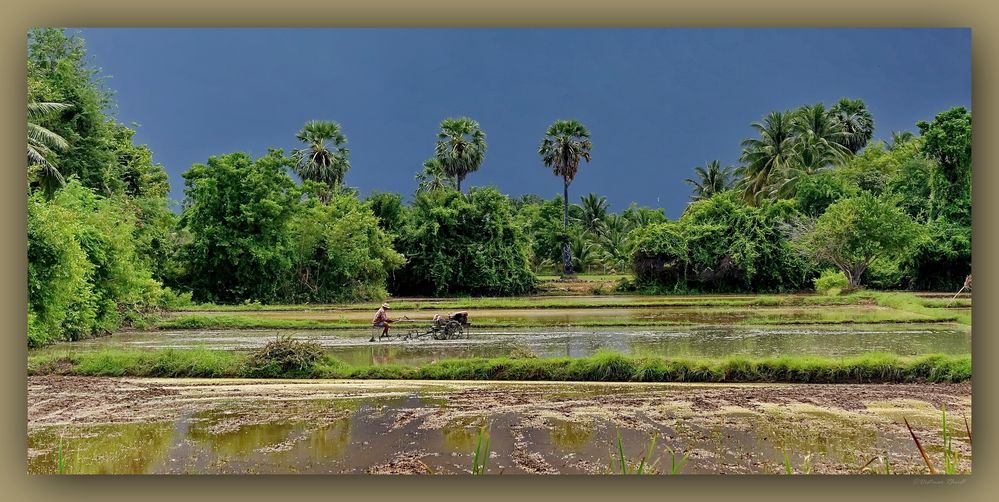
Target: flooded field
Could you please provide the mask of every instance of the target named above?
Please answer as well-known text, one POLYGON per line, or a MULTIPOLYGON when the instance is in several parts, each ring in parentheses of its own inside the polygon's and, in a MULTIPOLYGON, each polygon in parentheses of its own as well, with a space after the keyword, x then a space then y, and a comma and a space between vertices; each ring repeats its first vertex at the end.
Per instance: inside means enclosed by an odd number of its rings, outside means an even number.
POLYGON ((169 348, 253 349, 281 335, 317 341, 338 358, 355 365, 386 364, 419 364, 447 358, 496 357, 527 350, 541 357, 585 357, 602 350, 611 350, 632 355, 652 355, 672 357, 726 357, 735 355, 755 357, 790 355, 845 356, 869 352, 883 352, 904 355, 919 355, 931 353, 964 354, 971 352, 971 331, 967 327, 945 324, 873 325, 823 326, 794 325, 786 326, 695 326, 660 328, 474 328, 469 339, 442 341, 427 339, 406 341, 396 338, 370 342, 371 330, 189 330, 118 333, 107 337, 79 342, 59 344, 42 350, 55 352, 93 350, 107 347, 156 349, 169 348))
POLYGON ((954 428, 953 448, 960 454, 959 470, 971 472, 971 448, 962 421, 971 422, 971 388, 969 384, 879 385, 726 385, 337 381, 170 380, 65 377, 30 377, 28 381, 28 472, 35 473, 367 473, 462 474, 470 471, 481 425, 487 425, 490 439, 488 474, 609 473, 618 432, 629 460, 637 460, 653 435, 658 437, 654 454, 657 472, 669 472, 674 459, 686 458, 680 473, 785 473, 785 454, 796 472, 859 474, 863 467, 883 472, 886 457, 893 473, 923 473, 926 469, 901 419, 906 418, 938 464, 942 446, 939 407, 946 406, 954 428))

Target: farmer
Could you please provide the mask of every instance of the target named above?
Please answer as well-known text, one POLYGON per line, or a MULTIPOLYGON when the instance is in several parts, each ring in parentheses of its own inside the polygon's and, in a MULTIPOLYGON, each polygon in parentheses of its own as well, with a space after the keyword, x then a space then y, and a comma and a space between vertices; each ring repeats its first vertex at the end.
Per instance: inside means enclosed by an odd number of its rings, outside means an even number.
MULTIPOLYGON (((387 312, 390 308, 389 303, 383 303, 377 311, 373 320, 373 327, 379 327, 383 328, 381 336, 388 336, 390 324, 395 321, 388 318, 387 312)), ((375 341, 374 335, 372 335, 371 342, 375 341)))

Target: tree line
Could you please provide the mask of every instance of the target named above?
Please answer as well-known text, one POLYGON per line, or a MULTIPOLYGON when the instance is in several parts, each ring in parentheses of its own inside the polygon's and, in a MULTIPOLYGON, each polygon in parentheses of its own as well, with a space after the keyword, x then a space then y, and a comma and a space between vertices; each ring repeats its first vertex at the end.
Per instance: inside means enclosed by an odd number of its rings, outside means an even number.
POLYGON ((873 121, 860 100, 843 100, 827 110, 821 104, 769 115, 753 126, 760 137, 744 141, 740 168, 722 168, 717 161, 695 169, 692 202, 679 219, 670 222, 661 209, 632 205, 614 214, 605 197, 589 193, 572 204, 569 188, 594 146, 586 126, 574 120, 556 120, 540 137, 538 163, 563 181, 563 193, 547 199, 532 195, 511 198, 488 186, 462 190, 463 181, 482 166, 487 151, 486 132, 470 117, 443 119, 430 155, 415 172, 413 200, 407 204, 400 193, 373 193, 364 197, 343 182, 351 167, 347 136, 341 123, 310 120, 295 136, 302 146, 287 153, 276 148, 256 159, 241 151, 213 156, 184 172, 184 198, 178 215, 169 209, 167 174, 146 146, 134 144, 133 132, 112 117, 113 95, 87 60, 83 40, 52 28, 29 32, 28 75, 28 337, 31 345, 85 337, 143 321, 145 311, 193 302, 325 303, 381 298, 387 295, 519 295, 535 290, 539 274, 635 273, 621 288, 647 292, 750 291, 794 291, 806 289, 826 266, 848 274, 850 284, 884 288, 949 288, 970 269, 970 114, 959 108, 918 124, 920 136, 897 134, 892 144, 872 143, 873 121))

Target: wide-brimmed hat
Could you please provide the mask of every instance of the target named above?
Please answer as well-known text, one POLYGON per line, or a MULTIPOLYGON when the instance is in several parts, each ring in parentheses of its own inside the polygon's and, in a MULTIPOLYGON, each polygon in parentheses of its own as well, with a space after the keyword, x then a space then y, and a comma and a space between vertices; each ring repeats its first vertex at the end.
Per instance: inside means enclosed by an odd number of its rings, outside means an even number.
POLYGON ((388 303, 383 303, 381 306, 382 308, 389 309, 390 307, 388 303))

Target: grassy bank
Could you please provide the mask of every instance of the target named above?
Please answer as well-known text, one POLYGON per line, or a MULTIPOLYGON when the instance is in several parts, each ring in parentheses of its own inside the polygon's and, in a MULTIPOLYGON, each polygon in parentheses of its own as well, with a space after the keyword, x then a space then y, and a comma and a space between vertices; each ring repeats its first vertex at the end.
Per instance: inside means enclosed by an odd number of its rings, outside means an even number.
POLYGON ((309 369, 269 375, 255 375, 248 364, 249 356, 241 352, 209 350, 175 350, 143 351, 111 349, 84 353, 29 355, 28 370, 29 375, 56 374, 90 376, 177 377, 252 377, 257 376, 307 378, 467 380, 584 381, 658 382, 851 383, 958 382, 971 379, 971 356, 932 355, 907 357, 876 353, 846 358, 790 357, 755 359, 736 357, 721 359, 680 359, 653 357, 629 357, 614 353, 603 353, 584 358, 486 358, 448 360, 417 366, 351 366, 328 355, 309 369))

